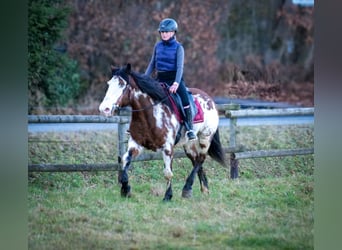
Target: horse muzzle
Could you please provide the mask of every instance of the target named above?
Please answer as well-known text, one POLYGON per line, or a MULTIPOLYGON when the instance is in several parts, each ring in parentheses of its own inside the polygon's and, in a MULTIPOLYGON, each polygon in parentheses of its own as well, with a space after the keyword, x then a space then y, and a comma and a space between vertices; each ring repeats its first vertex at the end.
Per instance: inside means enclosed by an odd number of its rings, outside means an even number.
POLYGON ((101 113, 107 117, 110 116, 114 115, 119 108, 119 106, 114 104, 112 107, 100 105, 99 109, 100 113, 101 113))

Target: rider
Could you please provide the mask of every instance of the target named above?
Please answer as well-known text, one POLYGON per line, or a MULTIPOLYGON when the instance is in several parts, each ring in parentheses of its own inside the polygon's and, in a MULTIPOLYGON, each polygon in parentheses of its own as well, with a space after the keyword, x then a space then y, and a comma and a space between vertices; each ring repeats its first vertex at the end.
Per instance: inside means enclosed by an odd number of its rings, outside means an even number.
POLYGON ((167 18, 160 21, 158 31, 162 40, 155 44, 153 53, 145 74, 150 76, 155 68, 157 72, 157 81, 164 82, 169 86, 169 91, 172 93, 178 93, 181 99, 185 115, 184 124, 187 131, 186 134, 189 140, 195 140, 196 136, 193 130, 191 109, 190 107, 188 93, 183 78, 184 56, 184 48, 176 39, 176 33, 178 29, 178 23, 173 19, 167 18))

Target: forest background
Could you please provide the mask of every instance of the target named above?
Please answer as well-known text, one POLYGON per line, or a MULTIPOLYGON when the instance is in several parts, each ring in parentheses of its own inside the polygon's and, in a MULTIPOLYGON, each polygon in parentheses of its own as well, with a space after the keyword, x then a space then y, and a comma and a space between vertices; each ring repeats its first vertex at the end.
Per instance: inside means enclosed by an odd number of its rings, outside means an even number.
POLYGON ((145 0, 123 1, 125 0, 101 1, 67 0, 29 0, 28 17, 29 22, 28 61, 28 114, 98 114, 97 107, 104 96, 107 87, 106 83, 111 77, 110 65, 122 66, 129 62, 135 71, 144 72, 150 59, 154 44, 160 39, 157 30, 159 23, 163 18, 170 17, 178 21, 179 28, 177 39, 183 44, 185 51, 185 64, 184 75, 187 86, 201 88, 214 97, 249 98, 271 101, 279 101, 302 106, 314 106, 314 7, 297 5, 290 0, 262 0, 258 1, 240 0, 191 1, 145 0))

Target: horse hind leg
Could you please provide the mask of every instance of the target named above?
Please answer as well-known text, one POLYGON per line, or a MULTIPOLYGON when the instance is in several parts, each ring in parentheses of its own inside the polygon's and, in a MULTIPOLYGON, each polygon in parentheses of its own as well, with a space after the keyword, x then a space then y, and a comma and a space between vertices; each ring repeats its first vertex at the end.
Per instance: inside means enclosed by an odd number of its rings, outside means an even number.
POLYGON ((207 179, 206 174, 202 166, 202 164, 199 165, 199 166, 193 169, 193 171, 188 178, 186 183, 183 189, 182 193, 182 197, 186 198, 190 198, 192 195, 192 185, 194 181, 196 170, 199 180, 200 184, 200 188, 201 192, 205 194, 209 194, 208 180, 207 179))
POLYGON ((206 155, 208 150, 210 146, 210 141, 209 137, 211 136, 204 136, 199 139, 200 152, 201 151, 197 160, 200 162, 200 167, 198 171, 198 176, 200 183, 200 188, 202 193, 207 194, 209 193, 208 181, 206 175, 206 174, 203 168, 203 164, 206 158, 206 155))
POLYGON ((205 194, 209 194, 209 190, 208 183, 207 179, 206 174, 202 166, 201 166, 198 171, 198 177, 200 182, 200 186, 201 192, 205 194))
POLYGON ((182 197, 186 198, 190 198, 192 195, 192 187, 195 177, 196 173, 199 177, 201 186, 201 191, 204 192, 209 192, 207 179, 202 167, 203 162, 205 161, 206 155, 201 153, 197 154, 196 152, 196 156, 191 155, 190 151, 189 150, 186 154, 190 159, 192 161, 193 167, 192 171, 188 177, 182 191, 182 197))
POLYGON ((191 198, 192 196, 192 184, 193 186, 195 176, 201 166, 197 164, 195 164, 191 172, 188 177, 187 176, 186 182, 183 188, 182 193, 182 197, 185 198, 191 198))

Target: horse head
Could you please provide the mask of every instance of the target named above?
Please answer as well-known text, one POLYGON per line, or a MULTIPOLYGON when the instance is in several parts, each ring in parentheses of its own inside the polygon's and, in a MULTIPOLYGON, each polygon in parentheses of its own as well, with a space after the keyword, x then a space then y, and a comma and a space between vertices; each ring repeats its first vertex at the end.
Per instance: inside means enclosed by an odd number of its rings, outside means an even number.
POLYGON ((119 108, 127 106, 129 103, 130 84, 129 83, 129 75, 131 72, 131 65, 127 63, 126 67, 118 68, 112 67, 112 78, 107 82, 108 88, 104 98, 99 107, 99 111, 105 115, 105 116, 109 116, 119 108))

